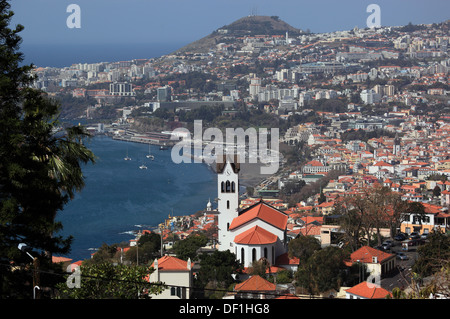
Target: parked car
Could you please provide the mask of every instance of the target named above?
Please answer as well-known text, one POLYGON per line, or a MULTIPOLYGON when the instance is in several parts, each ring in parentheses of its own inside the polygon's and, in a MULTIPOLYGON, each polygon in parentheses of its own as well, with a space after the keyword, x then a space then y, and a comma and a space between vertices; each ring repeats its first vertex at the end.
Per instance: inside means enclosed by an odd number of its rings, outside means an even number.
POLYGON ((412 240, 416 239, 420 239, 420 234, 416 232, 412 232, 409 236, 408 238, 412 240))
POLYGON ((385 243, 384 243, 380 246, 379 246, 381 250, 385 250, 386 251, 390 249, 391 247, 389 244, 385 243))
POLYGON ((405 234, 401 233, 398 234, 393 238, 398 241, 402 241, 408 238, 407 237, 405 234))
POLYGON ((427 239, 427 238, 429 234, 427 233, 422 233, 420 236, 421 239, 427 239))
POLYGON ((393 247, 394 246, 394 242, 391 240, 386 240, 382 243, 388 245, 389 247, 393 247))
POLYGON ((402 252, 398 252, 396 256, 398 260, 399 259, 401 260, 405 260, 409 259, 407 255, 406 254, 402 252))

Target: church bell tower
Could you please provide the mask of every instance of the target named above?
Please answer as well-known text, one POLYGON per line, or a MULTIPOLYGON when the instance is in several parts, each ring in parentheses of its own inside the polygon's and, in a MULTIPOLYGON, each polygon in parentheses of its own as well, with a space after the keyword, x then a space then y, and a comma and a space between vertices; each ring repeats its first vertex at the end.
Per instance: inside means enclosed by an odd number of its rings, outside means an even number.
POLYGON ((217 175, 218 199, 218 231, 219 251, 229 250, 234 253, 233 241, 228 230, 233 219, 238 216, 239 200, 239 178, 240 165, 236 156, 232 159, 223 155, 222 161, 217 163, 216 169, 217 175))

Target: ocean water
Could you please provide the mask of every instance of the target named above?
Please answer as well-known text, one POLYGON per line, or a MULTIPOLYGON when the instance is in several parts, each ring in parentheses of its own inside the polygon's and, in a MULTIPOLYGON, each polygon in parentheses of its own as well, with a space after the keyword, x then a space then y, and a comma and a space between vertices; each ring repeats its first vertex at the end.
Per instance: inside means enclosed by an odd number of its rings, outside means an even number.
POLYGON ((107 62, 128 61, 134 59, 147 59, 159 57, 173 52, 185 45, 187 43, 156 43, 118 44, 85 44, 81 45, 71 44, 31 44, 23 43, 19 51, 24 54, 24 59, 23 64, 33 64, 39 67, 68 67, 75 63, 90 63, 107 62))
POLYGON ((149 152, 149 146, 145 144, 118 141, 106 136, 96 136, 86 143, 98 158, 95 164, 87 164, 83 170, 85 178, 85 186, 65 208, 58 214, 57 219, 63 223, 63 230, 58 233, 64 236, 73 235, 74 239, 71 252, 67 257, 77 260, 89 258, 94 249, 100 247, 103 243, 110 244, 123 242, 134 238, 133 232, 156 226, 170 215, 178 216, 191 214, 206 208, 208 201, 217 197, 216 177, 214 172, 204 164, 185 163, 177 164, 173 163, 170 156, 171 150, 161 150, 156 146, 150 146, 150 153, 155 157, 153 161, 145 157, 149 152), (149 169, 138 169, 144 162, 149 169), (123 160, 127 154, 131 157, 131 161, 123 160))

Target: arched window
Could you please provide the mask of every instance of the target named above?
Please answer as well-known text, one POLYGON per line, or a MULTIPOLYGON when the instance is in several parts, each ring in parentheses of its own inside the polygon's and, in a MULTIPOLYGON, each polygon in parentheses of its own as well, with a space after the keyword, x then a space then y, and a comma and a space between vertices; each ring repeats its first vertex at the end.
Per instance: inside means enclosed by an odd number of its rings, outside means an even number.
POLYGON ((264 247, 264 258, 268 259, 267 258, 267 247, 264 247))
POLYGON ((252 262, 255 262, 257 259, 256 252, 257 254, 256 249, 257 248, 253 248, 252 251, 252 262))
POLYGON ((245 264, 245 252, 244 248, 241 248, 241 263, 244 264, 245 264))
POLYGON ((227 209, 231 208, 230 207, 230 202, 231 201, 227 200, 227 209))
POLYGON ((230 181, 226 181, 225 188, 226 188, 226 192, 230 192, 230 181))
POLYGON ((222 193, 225 192, 225 184, 222 180, 221 185, 221 191, 222 193))
POLYGON ((231 185, 231 192, 233 192, 234 194, 235 190, 235 182, 232 182, 231 185))
POLYGON ((227 232, 229 229, 230 223, 227 223, 227 232))

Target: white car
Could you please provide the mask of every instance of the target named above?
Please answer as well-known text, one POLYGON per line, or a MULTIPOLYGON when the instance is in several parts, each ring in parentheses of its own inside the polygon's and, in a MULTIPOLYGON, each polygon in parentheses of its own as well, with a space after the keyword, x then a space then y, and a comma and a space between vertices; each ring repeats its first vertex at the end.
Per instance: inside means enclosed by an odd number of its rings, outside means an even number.
POLYGON ((401 260, 407 260, 409 259, 407 255, 406 254, 402 252, 398 252, 396 257, 401 260))

